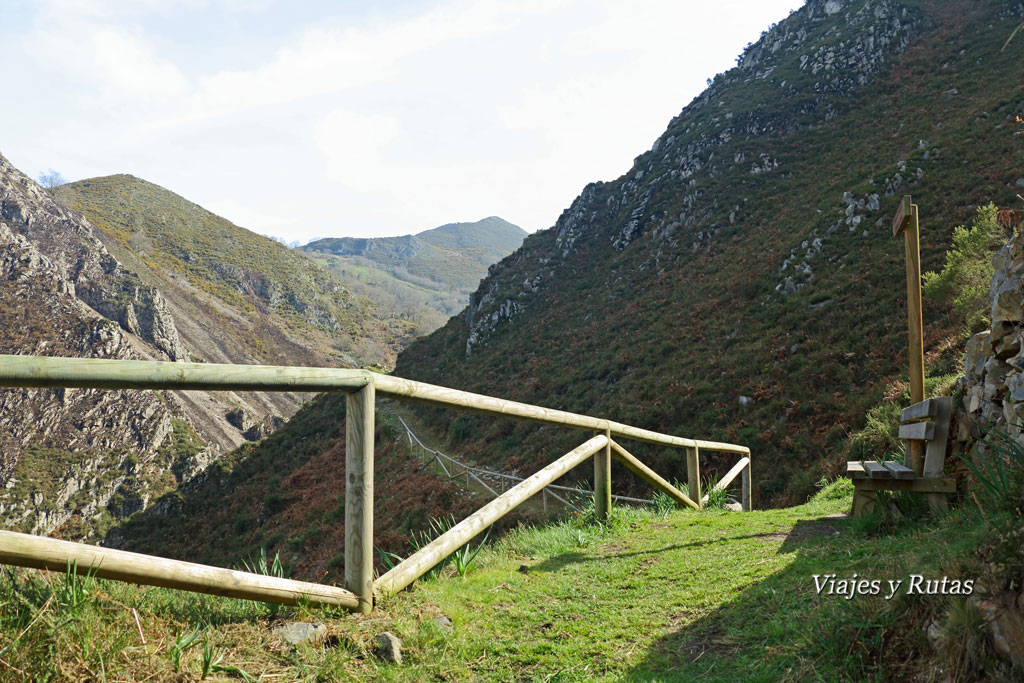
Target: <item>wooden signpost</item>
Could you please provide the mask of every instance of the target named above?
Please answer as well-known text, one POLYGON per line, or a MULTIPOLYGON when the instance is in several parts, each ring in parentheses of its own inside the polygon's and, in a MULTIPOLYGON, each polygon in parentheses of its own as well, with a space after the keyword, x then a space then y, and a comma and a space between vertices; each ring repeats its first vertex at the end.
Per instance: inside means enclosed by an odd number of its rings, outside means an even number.
MULTIPOLYGON (((918 206, 911 203, 911 195, 905 195, 893 220, 893 236, 898 237, 902 232, 905 243, 908 304, 909 358, 910 367, 909 372, 911 403, 916 404, 924 400, 923 331, 918 206)), ((924 441, 909 441, 909 466, 918 478, 922 476, 924 460, 924 441)))

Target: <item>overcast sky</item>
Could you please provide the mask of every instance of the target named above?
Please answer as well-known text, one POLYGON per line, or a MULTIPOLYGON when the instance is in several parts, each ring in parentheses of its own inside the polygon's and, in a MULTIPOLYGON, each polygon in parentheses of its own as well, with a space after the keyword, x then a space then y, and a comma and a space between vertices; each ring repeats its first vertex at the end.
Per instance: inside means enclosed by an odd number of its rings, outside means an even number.
POLYGON ((618 178, 715 74, 731 67, 743 47, 804 2, 800 0, 513 0, 502 2, 452 0, 391 2, 232 0, 0 0, 0 61, 3 65, 4 104, 0 107, 0 152, 31 177, 52 168, 71 180, 126 172, 163 186, 251 230, 304 242, 316 236, 378 236, 412 233, 446 223, 498 215, 531 231, 549 227, 588 182, 618 178))

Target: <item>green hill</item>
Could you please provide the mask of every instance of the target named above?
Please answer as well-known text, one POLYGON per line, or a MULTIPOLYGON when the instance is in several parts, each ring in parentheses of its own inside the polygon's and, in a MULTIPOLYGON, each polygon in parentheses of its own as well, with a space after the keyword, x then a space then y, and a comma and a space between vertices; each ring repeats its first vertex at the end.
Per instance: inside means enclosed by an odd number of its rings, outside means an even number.
MULTIPOLYGON (((755 499, 761 505, 789 505, 805 499, 819 478, 839 472, 846 436, 864 425, 868 409, 886 395, 900 395, 906 372, 906 301, 903 243, 892 238, 891 221, 901 195, 911 194, 921 210, 923 269, 937 270, 957 225, 969 222, 980 204, 1017 205, 1024 179, 1024 147, 1014 117, 1024 115, 1024 89, 1020 77, 1024 43, 1019 37, 1001 49, 1024 13, 1017 2, 814 0, 768 30, 669 123, 663 135, 616 181, 590 183, 551 229, 531 234, 520 249, 497 264, 473 295, 468 310, 400 354, 396 375, 547 406, 602 415, 669 433, 747 444, 754 452, 755 499)), ((447 426, 447 438, 492 460, 530 468, 570 445, 537 428, 511 433, 490 420, 425 411, 426 421, 447 426)), ((964 336, 945 303, 926 301, 925 348, 930 370, 937 378, 956 373, 964 336)), ((684 459, 651 449, 642 455, 670 477, 683 478, 684 459)), ((710 456, 710 472, 728 465, 710 456)))
POLYGON ((383 310, 415 323, 418 335, 432 331, 465 307, 469 297, 492 265, 519 247, 527 233, 522 229, 497 217, 491 217, 472 223, 453 223, 412 235, 381 238, 327 238, 314 241, 301 248, 302 252, 338 276, 353 290, 370 298, 383 310))
POLYGON ((83 213, 100 232, 106 246, 116 257, 165 294, 193 354, 208 361, 330 365, 389 364, 408 333, 408 324, 392 319, 380 319, 375 305, 351 292, 341 281, 277 242, 240 227, 163 188, 128 174, 79 181, 59 187, 59 196, 73 208, 83 213))

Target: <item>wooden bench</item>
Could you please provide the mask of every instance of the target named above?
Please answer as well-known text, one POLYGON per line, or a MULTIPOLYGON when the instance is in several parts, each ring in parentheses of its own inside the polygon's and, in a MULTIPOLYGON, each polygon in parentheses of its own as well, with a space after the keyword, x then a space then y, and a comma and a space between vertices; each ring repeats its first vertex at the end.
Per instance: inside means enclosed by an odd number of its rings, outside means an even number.
POLYGON ((875 492, 881 490, 895 491, 899 490, 925 493, 928 497, 929 506, 936 511, 947 510, 946 494, 955 493, 956 487, 953 479, 943 478, 945 456, 952 405, 952 397, 942 397, 925 400, 902 410, 899 437, 908 442, 906 451, 910 451, 910 440, 926 441, 926 453, 920 476, 904 464, 893 461, 847 461, 847 474, 853 481, 855 489, 852 514, 856 517, 878 510, 878 504, 875 492))

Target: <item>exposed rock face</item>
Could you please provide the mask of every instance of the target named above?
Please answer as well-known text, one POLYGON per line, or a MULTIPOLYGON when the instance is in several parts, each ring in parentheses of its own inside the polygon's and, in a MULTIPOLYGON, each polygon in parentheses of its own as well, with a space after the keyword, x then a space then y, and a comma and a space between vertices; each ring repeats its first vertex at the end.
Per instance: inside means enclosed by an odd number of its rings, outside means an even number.
POLYGON ((156 348, 166 360, 187 361, 190 357, 181 340, 159 292, 143 283, 135 274, 125 270, 108 252, 85 220, 54 201, 49 194, 0 157, 0 218, 11 232, 22 236, 46 258, 56 277, 67 284, 67 290, 98 313, 116 322, 126 331, 136 335, 156 348))
MULTIPOLYGON (((176 426, 182 435, 192 431, 183 405, 201 405, 202 393, 65 389, 0 389, 0 526, 36 533, 50 533, 64 526, 66 537, 90 536, 92 520, 106 516, 116 519, 140 510, 155 496, 200 471, 219 454, 219 449, 203 449, 198 440, 186 448, 170 437, 176 426)), ((0 353, 123 359, 189 360, 189 354, 159 292, 141 281, 108 253, 87 221, 54 201, 52 197, 0 157, 0 330, 0 353)))
POLYGON ((965 375, 957 383, 963 394, 960 425, 960 437, 965 440, 975 427, 987 429, 993 427, 1007 432, 1024 443, 1024 353, 1021 346, 1024 341, 1024 246, 1018 234, 993 258, 995 272, 991 287, 991 330, 974 335, 967 343, 965 361, 965 375))
MULTIPOLYGON (((772 154, 756 150, 759 138, 786 136, 831 120, 848 105, 848 95, 869 83, 904 50, 923 24, 917 12, 890 0, 812 0, 752 43, 738 60, 738 68, 721 75, 671 122, 649 151, 636 158, 633 168, 616 182, 589 184, 550 230, 526 241, 523 248, 491 272, 471 299, 465 318, 468 329, 467 356, 532 305, 531 299, 545 296, 546 282, 572 275, 564 271, 581 258, 572 256, 583 249, 624 251, 647 234, 651 256, 641 267, 662 271, 716 239, 723 228, 743 223, 745 208, 741 203, 727 209, 725 222, 712 184, 722 177, 770 176, 788 173, 785 163, 772 154), (668 197, 683 199, 678 206, 667 207, 668 197), (783 109, 775 104, 776 100, 792 103, 783 109)), ((901 161, 894 178, 887 178, 877 192, 858 198, 847 192, 837 210, 839 218, 830 228, 812 232, 781 266, 778 293, 787 297, 815 278, 809 261, 821 250, 823 241, 840 226, 869 235, 864 219, 879 209, 879 193, 893 194, 924 173, 901 161)))
MULTIPOLYGON (((100 513, 119 489, 126 486, 143 505, 150 495, 145 469, 153 461, 171 430, 172 412, 155 392, 58 389, 0 389, 0 518, 5 527, 39 533, 53 531, 75 514, 88 518, 100 513)), ((91 263, 79 268, 72 266, 64 252, 57 250, 47 255, 11 225, 39 232, 47 228, 47 217, 54 216, 59 222, 48 225, 54 229, 74 229, 75 221, 54 204, 31 182, 8 172, 0 176, 4 209, 0 227, 0 326, 6 333, 0 337, 0 353, 9 353, 126 359, 138 356, 127 333, 115 321, 102 317, 75 293, 83 289, 94 291, 80 273, 88 267, 102 267, 105 251, 90 252, 91 263)), ((160 338, 173 353, 177 339, 172 323, 155 310, 149 321, 159 320, 165 332, 160 338)), ((134 300, 119 309, 123 312, 134 312, 134 300)))

